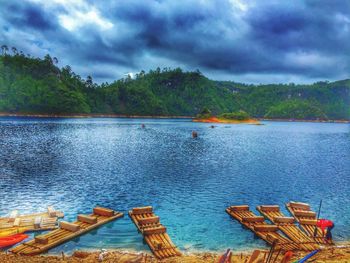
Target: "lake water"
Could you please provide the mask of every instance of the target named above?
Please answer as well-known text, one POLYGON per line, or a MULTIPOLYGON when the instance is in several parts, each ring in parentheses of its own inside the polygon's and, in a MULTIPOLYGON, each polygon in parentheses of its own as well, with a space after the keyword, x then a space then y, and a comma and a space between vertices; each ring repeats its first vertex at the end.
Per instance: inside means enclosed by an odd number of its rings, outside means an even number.
POLYGON ((265 246, 264 242, 256 238, 225 213, 225 207, 235 204, 249 204, 253 209, 260 204, 279 204, 287 215, 284 205, 289 200, 309 202, 316 211, 321 198, 323 202, 321 217, 333 219, 336 226, 333 233, 336 240, 350 240, 350 124, 266 122, 262 126, 250 125, 218 125, 212 130, 209 124, 193 123, 189 120, 129 119, 64 119, 6 118, 2 117, 0 123, 0 215, 4 215, 15 208, 24 213, 45 210, 49 204, 66 213, 66 220, 74 220, 77 213, 89 213, 94 205, 101 205, 125 212, 125 217, 54 249, 49 253, 68 252, 77 249, 119 248, 133 250, 149 250, 126 213, 131 207, 152 205, 166 227, 174 243, 183 251, 223 250, 229 247, 236 250, 265 246), (193 130, 198 131, 199 137, 194 139, 190 136, 193 130), (147 128, 141 128, 142 122, 147 128))

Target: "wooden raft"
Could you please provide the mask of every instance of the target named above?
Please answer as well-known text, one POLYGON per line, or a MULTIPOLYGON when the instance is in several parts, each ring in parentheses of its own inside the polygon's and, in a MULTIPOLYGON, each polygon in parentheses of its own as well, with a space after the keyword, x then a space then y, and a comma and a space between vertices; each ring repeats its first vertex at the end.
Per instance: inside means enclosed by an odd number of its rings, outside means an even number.
POLYGON ((55 209, 49 205, 47 212, 23 215, 19 215, 17 210, 11 212, 8 216, 0 218, 0 234, 3 232, 15 232, 19 233, 29 231, 37 231, 50 230, 54 229, 58 227, 58 218, 64 217, 64 214, 62 212, 54 210, 55 209))
POLYGON ((257 207, 258 211, 267 218, 273 223, 289 238, 298 244, 302 250, 314 250, 318 248, 318 246, 314 240, 308 236, 300 229, 294 224, 295 220, 291 217, 286 217, 280 210, 279 205, 262 205, 257 207))
POLYGON ((159 259, 162 259, 175 256, 180 256, 181 252, 177 248, 172 242, 169 236, 166 232, 166 228, 160 223, 159 217, 154 214, 151 205, 146 207, 134 208, 128 213, 130 217, 139 230, 143 235, 146 242, 155 256, 159 259))
POLYGON ((267 224, 262 216, 256 216, 253 212, 249 210, 249 205, 242 205, 238 206, 231 206, 226 209, 226 212, 232 217, 237 220, 243 225, 249 229, 259 237, 272 246, 275 242, 275 249, 281 249, 285 251, 290 250, 296 250, 300 249, 298 244, 295 243, 291 240, 282 235, 277 232, 278 228, 274 225, 267 224))
POLYGON ((312 211, 309 204, 298 202, 294 202, 292 201, 288 203, 287 202, 286 207, 299 224, 301 228, 305 231, 307 235, 313 238, 317 243, 324 244, 329 244, 325 241, 324 237, 324 234, 321 228, 317 227, 317 220, 316 213, 312 211), (316 230, 316 236, 314 236, 315 232, 316 230))
POLYGON ((72 223, 61 221, 59 229, 55 230, 43 235, 37 236, 32 240, 28 242, 20 244, 20 245, 10 250, 10 252, 23 255, 36 255, 48 251, 48 250, 68 241, 86 233, 100 226, 123 216, 123 213, 118 212, 110 209, 99 207, 95 207, 92 214, 88 215, 79 215, 76 222, 72 223))

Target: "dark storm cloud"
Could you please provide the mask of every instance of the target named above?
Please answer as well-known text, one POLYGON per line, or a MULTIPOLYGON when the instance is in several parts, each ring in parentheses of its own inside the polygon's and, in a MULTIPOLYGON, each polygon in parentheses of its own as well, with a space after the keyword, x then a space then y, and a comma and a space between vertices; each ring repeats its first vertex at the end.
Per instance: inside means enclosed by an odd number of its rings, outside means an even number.
POLYGON ((53 21, 38 5, 25 3, 25 2, 20 4, 8 2, 9 3, 5 3, 2 7, 4 11, 8 11, 3 13, 4 17, 8 20, 9 23, 16 27, 29 28, 40 30, 45 30, 52 29, 56 26, 51 22, 53 21))
POLYGON ((131 72, 158 67, 169 67, 181 66, 188 70, 199 69, 214 78, 234 79, 249 81, 255 76, 253 81, 265 82, 274 81, 271 76, 277 76, 279 81, 293 80, 302 82, 318 79, 334 79, 348 77, 350 70, 350 1, 241 1, 237 0, 209 1, 190 0, 181 2, 171 1, 82 1, 65 1, 64 5, 57 2, 33 1, 12 1, 8 5, 5 0, 0 0, 2 7, 0 21, 2 30, 0 37, 2 42, 39 56, 49 52, 60 59, 62 65, 67 64, 84 76, 91 75, 100 81, 122 77, 127 72, 131 72))

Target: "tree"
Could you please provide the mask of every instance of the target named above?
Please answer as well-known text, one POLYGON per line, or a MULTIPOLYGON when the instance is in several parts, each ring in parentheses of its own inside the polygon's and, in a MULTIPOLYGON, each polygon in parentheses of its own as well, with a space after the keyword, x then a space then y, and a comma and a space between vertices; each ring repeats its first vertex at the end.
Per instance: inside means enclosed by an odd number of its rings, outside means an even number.
POLYGON ((8 46, 6 45, 2 45, 1 47, 2 51, 2 55, 6 55, 6 53, 8 50, 8 46))
POLYGON ((18 53, 17 49, 14 47, 12 47, 12 51, 14 55, 17 55, 18 53))
POLYGON ((211 112, 208 107, 204 107, 201 111, 200 114, 211 114, 211 112))
POLYGON ((93 83, 92 77, 89 75, 88 74, 86 81, 87 86, 90 88, 92 87, 93 83))
POLYGON ((53 62, 54 64, 58 64, 58 60, 57 57, 53 57, 53 62))
POLYGON ((50 65, 53 65, 53 61, 50 55, 48 53, 46 56, 45 54, 44 61, 46 62, 50 65))

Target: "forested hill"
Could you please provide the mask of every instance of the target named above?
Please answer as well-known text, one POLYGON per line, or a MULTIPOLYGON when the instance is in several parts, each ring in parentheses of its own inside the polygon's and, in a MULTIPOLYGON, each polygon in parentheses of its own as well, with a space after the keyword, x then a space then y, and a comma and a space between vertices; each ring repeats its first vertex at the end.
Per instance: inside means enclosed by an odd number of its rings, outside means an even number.
POLYGON ((331 83, 325 82, 320 82, 310 85, 247 85, 231 82, 209 80, 199 72, 184 72, 180 69, 158 69, 137 74, 135 79, 127 78, 115 81, 111 84, 104 83, 100 85, 95 84, 91 77, 83 79, 68 66, 61 69, 57 67, 57 59, 48 55, 43 59, 35 58, 13 51, 13 55, 3 54, 0 58, 0 112, 44 114, 80 114, 85 113, 139 115, 153 115, 194 116, 202 109, 207 107, 215 114, 243 110, 256 117, 305 119, 350 119, 350 79, 331 83))

